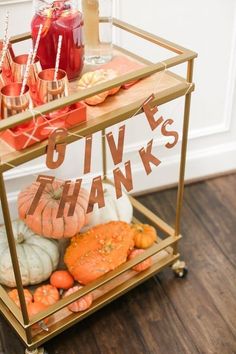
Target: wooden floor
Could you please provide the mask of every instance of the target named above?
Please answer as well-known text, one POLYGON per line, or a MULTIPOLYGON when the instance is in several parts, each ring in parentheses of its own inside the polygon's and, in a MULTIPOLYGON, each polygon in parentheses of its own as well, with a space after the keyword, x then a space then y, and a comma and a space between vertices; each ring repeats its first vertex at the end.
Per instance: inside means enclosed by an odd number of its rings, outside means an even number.
MULTIPOLYGON (((166 270, 71 329, 57 337, 45 346, 49 354, 167 354, 236 354, 236 348, 236 175, 227 176, 191 185, 186 187, 182 223, 182 233, 185 237, 181 242, 180 251, 189 268, 189 273, 186 279, 175 279, 170 269, 166 270)), ((173 189, 140 197, 141 201, 164 218, 174 221, 174 203, 177 191, 173 189)), ((22 348, 14 336, 10 334, 7 326, 3 322, 1 332, 6 354, 23 354, 22 348)))

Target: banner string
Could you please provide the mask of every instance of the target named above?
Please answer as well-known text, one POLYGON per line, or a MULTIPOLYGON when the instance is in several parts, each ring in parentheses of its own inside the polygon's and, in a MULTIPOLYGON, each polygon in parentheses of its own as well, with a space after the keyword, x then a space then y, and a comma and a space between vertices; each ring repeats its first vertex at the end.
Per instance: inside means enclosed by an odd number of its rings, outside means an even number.
MULTIPOLYGON (((44 121, 50 126, 48 126, 43 129, 48 130, 52 130, 52 132, 58 128, 58 125, 57 127, 51 124, 50 119, 48 119, 46 115, 42 114, 41 112, 34 108, 30 109, 29 110, 33 117, 32 117, 34 125, 34 127, 33 131, 29 134, 25 132, 22 134, 28 137, 28 139, 25 143, 23 149, 27 147, 29 143, 33 140, 37 142, 41 141, 38 138, 34 137, 34 135, 40 123, 36 117, 36 113, 41 116, 44 121)), ((160 72, 160 76, 152 91, 152 93, 157 94, 159 85, 163 79, 167 70, 167 66, 165 62, 159 62, 164 65, 164 69, 160 72)), ((127 119, 131 119, 134 117, 141 111, 144 104, 149 98, 152 95, 149 95, 149 97, 143 101, 141 105, 138 108, 132 115, 132 116, 127 118, 127 119)), ((68 136, 74 136, 80 139, 83 139, 87 137, 83 135, 82 135, 72 132, 67 131, 68 136)), ((184 95, 184 96, 187 95, 192 88, 193 87, 193 83, 188 83, 189 85, 184 95)), ((16 166, 8 162, 4 162, 4 164, 12 168, 14 168, 18 166, 16 166)), ((177 109, 181 103, 182 102, 178 102, 177 106, 173 107, 173 111, 177 109)), ((57 178, 54 180, 64 183, 64 180, 57 178)), ((105 138, 107 134, 101 134, 101 138, 105 138)), ((32 176, 37 178, 39 176, 36 174, 32 174, 32 176)), ((108 177, 105 174, 104 177, 108 177)))

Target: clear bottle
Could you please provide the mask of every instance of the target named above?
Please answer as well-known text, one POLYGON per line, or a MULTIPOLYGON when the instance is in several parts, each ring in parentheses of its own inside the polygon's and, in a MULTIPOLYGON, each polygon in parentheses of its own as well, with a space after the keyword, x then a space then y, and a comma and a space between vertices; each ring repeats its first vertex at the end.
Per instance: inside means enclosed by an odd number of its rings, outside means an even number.
POLYGON ((34 0, 34 4, 35 14, 31 23, 32 39, 35 44, 40 24, 44 25, 43 26, 37 54, 40 60, 41 65, 43 69, 54 68, 55 66, 57 46, 59 34, 63 36, 59 68, 65 70, 69 79, 74 79, 79 75, 83 67, 84 51, 82 32, 83 21, 82 16, 78 9, 78 0, 59 0, 55 1, 51 0, 34 0))
POLYGON ((81 0, 81 6, 83 15, 84 23, 84 32, 85 54, 85 60, 87 64, 91 64, 93 65, 106 63, 107 61, 111 60, 112 56, 112 7, 113 5, 112 0, 81 0), (102 21, 99 21, 99 18, 102 19, 102 21))

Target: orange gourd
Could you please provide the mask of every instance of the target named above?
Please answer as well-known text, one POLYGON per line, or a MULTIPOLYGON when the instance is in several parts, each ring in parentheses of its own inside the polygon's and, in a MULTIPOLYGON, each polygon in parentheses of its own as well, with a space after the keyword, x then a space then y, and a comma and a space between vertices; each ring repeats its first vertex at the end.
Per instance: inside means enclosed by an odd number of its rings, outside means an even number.
MULTIPOLYGON (((133 267, 131 268, 137 272, 140 272, 145 270, 149 268, 152 264, 152 259, 150 257, 133 267)), ((128 260, 130 260, 143 253, 144 252, 146 252, 142 249, 134 249, 129 255, 128 260)))
MULTIPOLYGON (((77 312, 84 311, 90 307, 93 301, 93 297, 91 293, 90 293, 86 295, 77 300, 71 304, 67 306, 68 309, 73 312, 77 312)), ((82 286, 74 286, 74 287, 69 289, 64 295, 65 297, 70 295, 82 288, 82 286)))
MULTIPOLYGON (((52 184, 48 183, 45 188, 35 211, 33 215, 28 215, 27 213, 31 205, 39 186, 39 182, 34 182, 19 194, 18 199, 18 210, 20 219, 22 219, 29 228, 37 234, 47 237, 56 239, 67 238, 71 237, 77 234, 80 230, 87 222, 87 215, 86 215, 88 204, 89 195, 87 191, 81 188, 76 204, 74 215, 68 217, 69 203, 66 203, 63 214, 63 217, 57 219, 57 214, 63 189, 64 183, 59 181, 54 181, 52 184)), ((71 183, 69 191, 70 196, 73 192, 74 188, 74 183, 71 183)))
POLYGON ((60 296, 58 291, 57 288, 51 285, 44 285, 37 288, 34 294, 34 302, 41 303, 47 306, 51 305, 55 303, 59 300, 60 296))
POLYGON ((118 221, 113 221, 108 223, 96 226, 92 228, 86 233, 78 235, 71 239, 71 243, 65 253, 64 260, 68 269, 74 278, 76 280, 82 284, 87 284, 100 277, 106 273, 114 269, 126 261, 130 249, 132 249, 134 245, 133 238, 133 231, 130 225, 124 222, 118 221))
MULTIPOLYGON (((89 88, 102 83, 106 81, 111 80, 117 77, 118 75, 115 70, 109 69, 99 69, 101 70, 97 70, 90 72, 85 73, 81 78, 78 83, 78 89, 80 90, 84 89, 89 88)), ((93 96, 85 99, 84 101, 89 105, 96 105, 101 103, 104 102, 108 95, 112 95, 116 93, 120 88, 120 86, 115 88, 114 88, 107 91, 104 91, 93 96)))
POLYGON ((74 283, 74 279, 73 278, 69 272, 65 270, 60 270, 53 272, 50 278, 50 284, 55 287, 59 289, 64 289, 66 290, 72 287, 74 283))
POLYGON ((134 237, 135 247, 145 249, 149 247, 157 240, 157 236, 155 228, 147 224, 133 224, 132 227, 134 231, 134 237))
MULTIPOLYGON (((20 308, 20 302, 19 298, 18 291, 17 289, 14 289, 9 292, 8 293, 9 297, 14 301, 19 308, 20 308)), ((24 289, 24 294, 25 300, 27 305, 32 302, 33 297, 29 290, 28 289, 24 289)))

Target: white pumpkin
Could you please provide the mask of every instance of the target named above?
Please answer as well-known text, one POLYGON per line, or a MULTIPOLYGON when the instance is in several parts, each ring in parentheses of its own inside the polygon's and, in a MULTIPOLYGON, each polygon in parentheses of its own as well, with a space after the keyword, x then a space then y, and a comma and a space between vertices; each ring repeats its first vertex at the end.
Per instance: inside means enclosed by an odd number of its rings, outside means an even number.
MULTIPOLYGON (((24 286, 32 284, 37 284, 49 278, 51 274, 57 267, 59 259, 59 250, 57 241, 47 239, 35 234, 20 220, 15 220, 12 224, 19 264, 22 278, 22 282, 24 286)), ((8 286, 9 287, 16 287, 16 285, 7 238, 5 226, 1 226, 0 229, 0 283, 8 286)))
POLYGON ((116 199, 116 194, 115 187, 109 183, 103 182, 103 189, 104 193, 105 205, 103 208, 98 208, 97 204, 94 205, 93 213, 88 214, 88 222, 82 230, 81 232, 86 232, 90 228, 96 225, 106 223, 110 221, 123 221, 129 223, 132 221, 133 213, 133 208, 128 196, 123 192, 122 198, 116 199))

